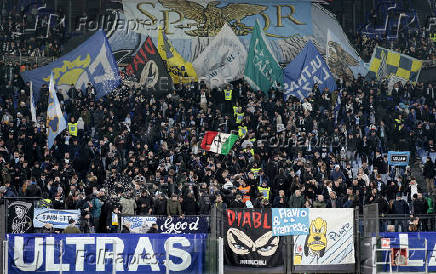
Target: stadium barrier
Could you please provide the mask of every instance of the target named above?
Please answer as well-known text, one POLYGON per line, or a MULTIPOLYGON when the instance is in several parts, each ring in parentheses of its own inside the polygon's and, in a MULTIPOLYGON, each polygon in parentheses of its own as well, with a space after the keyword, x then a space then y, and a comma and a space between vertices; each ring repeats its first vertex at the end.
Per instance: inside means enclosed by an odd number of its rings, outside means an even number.
MULTIPOLYGON (((261 273, 296 273, 328 271, 329 273, 364 272, 368 270, 380 272, 399 271, 417 272, 436 271, 436 233, 428 232, 407 233, 410 215, 396 215, 380 216, 376 205, 364 206, 363 215, 358 215, 358 209, 236 209, 224 210, 213 208, 210 215, 189 216, 168 218, 167 216, 138 216, 120 215, 119 232, 124 224, 128 224, 132 233, 90 234, 46 234, 26 232, 17 234, 12 231, 27 229, 27 221, 35 219, 31 214, 40 204, 40 198, 5 199, 3 214, 6 221, 4 228, 7 234, 1 250, 3 254, 3 273, 22 273, 24 269, 45 273, 75 273, 81 271, 82 265, 71 259, 72 249, 82 248, 84 252, 94 253, 103 247, 109 250, 108 257, 114 249, 111 239, 123 246, 123 250, 115 246, 116 253, 122 254, 123 266, 116 262, 114 267, 110 260, 97 268, 106 271, 114 269, 118 274, 129 270, 133 255, 144 245, 155 253, 160 253, 161 258, 155 261, 157 267, 151 265, 150 260, 138 264, 138 271, 149 267, 151 272, 166 273, 167 254, 174 261, 172 266, 184 263, 183 259, 172 254, 173 251, 180 255, 184 252, 191 254, 191 261, 195 258, 195 266, 191 264, 186 268, 188 272, 201 264, 201 271, 197 267, 193 273, 234 273, 242 271, 261 273), (307 244, 315 237, 325 238, 325 249, 321 251, 313 249, 307 244), (159 226, 156 234, 144 234, 153 223, 159 226), (293 230, 292 235, 278 236, 279 240, 273 240, 277 236, 268 233, 280 234, 289 232, 289 227, 293 230), (251 251, 244 255, 239 252, 252 243, 251 251), (175 251, 165 247, 166 240, 174 244, 175 251), (388 225, 394 226, 397 232, 387 233, 388 225), (297 230, 304 230, 305 226, 308 233, 298 236, 297 230), (262 247, 260 238, 271 245, 262 247), (344 212, 351 210, 351 217, 345 217, 344 212), (266 250, 274 250, 273 254, 261 253, 266 250), (191 248, 200 252, 198 256, 191 252, 191 248), (303 210, 307 210, 308 218, 299 218, 305 216, 303 210), (313 234, 313 229, 324 233, 313 234), (293 224, 288 226, 285 219, 293 224), (342 258, 338 262, 332 258, 342 258), (335 244, 338 250, 331 249, 335 244), (283 213, 282 217, 278 217, 279 212, 283 213), (84 237, 89 240, 80 242, 84 237), (389 249, 386 242, 390 243, 389 249)), ((418 229, 435 230, 436 215, 420 215, 418 229)), ((84 262, 83 270, 95 271, 98 266, 84 262)))

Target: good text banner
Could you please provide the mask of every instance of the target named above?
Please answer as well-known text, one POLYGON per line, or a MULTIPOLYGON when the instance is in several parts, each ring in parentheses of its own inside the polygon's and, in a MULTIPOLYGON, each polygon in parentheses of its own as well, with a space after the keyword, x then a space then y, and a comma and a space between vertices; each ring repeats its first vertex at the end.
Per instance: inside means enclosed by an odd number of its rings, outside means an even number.
POLYGON ((58 273, 62 270, 63 274, 82 273, 111 273, 114 266, 117 273, 165 273, 167 265, 171 273, 202 273, 203 265, 206 234, 181 235, 167 234, 59 234, 9 234, 8 239, 8 267, 9 273, 33 273, 37 272, 52 273, 58 273), (164 264, 168 252, 169 258, 169 264, 164 264), (62 258, 60 252, 61 240, 62 242, 62 258))
POLYGON ((150 228, 152 224, 156 223, 158 226, 158 232, 161 233, 177 234, 200 233, 208 233, 209 229, 209 221, 208 217, 204 216, 188 216, 183 218, 175 217, 163 217, 141 216, 122 216, 122 224, 130 223, 130 230, 135 233, 147 233, 150 228))

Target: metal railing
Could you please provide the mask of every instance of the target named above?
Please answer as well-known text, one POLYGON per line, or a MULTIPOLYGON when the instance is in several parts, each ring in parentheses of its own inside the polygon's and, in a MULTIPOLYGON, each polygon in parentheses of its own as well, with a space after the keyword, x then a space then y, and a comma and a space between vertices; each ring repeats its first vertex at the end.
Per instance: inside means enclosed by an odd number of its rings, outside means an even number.
POLYGON ((391 225, 395 227, 395 231, 389 231, 392 232, 409 232, 408 228, 411 216, 419 218, 418 228, 416 232, 429 231, 436 231, 436 214, 425 214, 411 215, 406 214, 402 215, 391 214, 387 215, 381 215, 377 217, 366 217, 362 215, 359 216, 360 224, 359 229, 362 234, 364 230, 363 224, 364 226, 363 219, 367 220, 371 222, 378 222, 379 232, 388 232, 388 226, 391 225), (397 228, 401 227, 401 231, 397 228))
MULTIPOLYGON (((386 266, 389 265, 389 273, 393 273, 393 266, 395 266, 398 271, 398 267, 407 265, 407 260, 410 254, 412 254, 416 251, 424 251, 425 255, 424 258, 428 258, 428 250, 427 239, 423 238, 423 247, 417 247, 411 248, 408 243, 394 242, 390 242, 390 248, 385 248, 382 246, 380 246, 381 238, 375 238, 372 242, 372 251, 373 273, 386 272, 386 266), (379 269, 378 266, 385 266, 385 269, 379 269), (402 255, 401 252, 402 248, 406 254, 402 255), (376 260, 380 257, 384 259, 383 261, 376 260), (400 260, 401 256, 403 256, 405 260, 400 260), (395 254, 392 252, 397 252, 400 254, 395 254), (380 253, 381 257, 376 255, 380 253), (395 265, 392 264, 395 263, 395 265)), ((424 265, 425 273, 428 273, 428 264, 427 259, 424 261, 424 265)))

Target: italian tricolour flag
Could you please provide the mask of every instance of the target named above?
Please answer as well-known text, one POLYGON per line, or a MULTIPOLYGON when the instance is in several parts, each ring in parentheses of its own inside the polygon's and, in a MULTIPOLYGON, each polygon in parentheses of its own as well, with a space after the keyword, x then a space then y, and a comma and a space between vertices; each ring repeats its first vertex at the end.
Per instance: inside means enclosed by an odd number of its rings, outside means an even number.
POLYGON ((204 136, 204 138, 202 141, 201 146, 204 150, 213 152, 225 155, 227 155, 238 138, 238 136, 234 134, 229 134, 213 131, 207 131, 204 136))

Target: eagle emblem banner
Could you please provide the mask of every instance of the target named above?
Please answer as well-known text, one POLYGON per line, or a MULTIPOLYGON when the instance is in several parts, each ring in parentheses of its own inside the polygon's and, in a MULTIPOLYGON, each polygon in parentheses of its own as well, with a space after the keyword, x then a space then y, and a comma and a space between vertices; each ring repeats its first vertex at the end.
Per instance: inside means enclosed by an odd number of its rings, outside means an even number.
POLYGON ((277 38, 286 38, 293 34, 312 35, 311 2, 291 1, 275 1, 270 3, 263 1, 239 1, 235 0, 225 1, 195 0, 154 0, 150 1, 138 0, 128 0, 123 2, 124 13, 129 22, 137 22, 138 26, 135 31, 152 36, 157 37, 156 31, 159 26, 163 27, 165 34, 171 39, 192 39, 192 37, 215 37, 227 22, 237 36, 248 36, 253 29, 256 19, 260 20, 267 36, 277 38))

